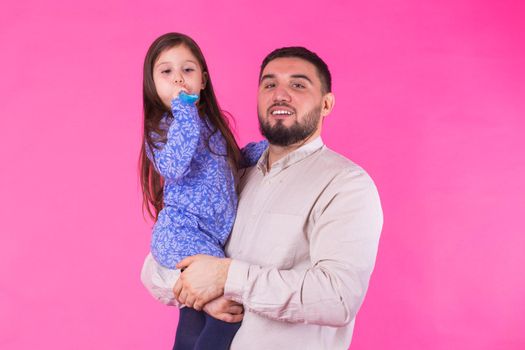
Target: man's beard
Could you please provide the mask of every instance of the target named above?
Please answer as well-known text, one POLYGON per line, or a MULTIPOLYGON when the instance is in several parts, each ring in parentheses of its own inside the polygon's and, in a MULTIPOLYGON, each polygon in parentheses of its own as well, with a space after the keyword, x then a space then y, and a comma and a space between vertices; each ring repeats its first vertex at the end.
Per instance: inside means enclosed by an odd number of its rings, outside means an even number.
POLYGON ((304 140, 314 134, 317 128, 321 112, 321 107, 319 106, 306 113, 303 117, 303 121, 301 123, 297 120, 290 126, 288 127, 284 125, 284 120, 276 120, 275 125, 271 126, 269 120, 264 120, 259 113, 259 128, 263 136, 268 140, 270 144, 283 147, 289 146, 304 140))

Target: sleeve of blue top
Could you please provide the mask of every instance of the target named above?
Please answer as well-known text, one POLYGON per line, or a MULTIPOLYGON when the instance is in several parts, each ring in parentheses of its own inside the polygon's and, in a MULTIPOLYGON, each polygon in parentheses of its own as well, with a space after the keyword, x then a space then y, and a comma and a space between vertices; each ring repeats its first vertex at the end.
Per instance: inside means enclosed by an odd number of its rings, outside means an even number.
POLYGON ((250 167, 256 165, 258 161, 264 152, 268 147, 268 140, 263 140, 258 142, 252 142, 248 143, 245 147, 241 149, 241 157, 242 155, 241 164, 241 168, 245 168, 250 167))
POLYGON ((166 179, 176 180, 185 175, 189 169, 189 166, 198 146, 200 135, 200 122, 197 107, 193 104, 188 104, 184 103, 178 98, 172 100, 171 106, 174 119, 168 129, 166 145, 159 149, 153 148, 155 165, 160 174, 166 179))

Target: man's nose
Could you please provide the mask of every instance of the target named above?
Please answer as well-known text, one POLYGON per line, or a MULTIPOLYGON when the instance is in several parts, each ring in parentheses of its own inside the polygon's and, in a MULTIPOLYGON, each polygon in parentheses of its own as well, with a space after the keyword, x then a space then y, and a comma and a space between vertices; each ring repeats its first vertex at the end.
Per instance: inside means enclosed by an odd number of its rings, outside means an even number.
POLYGON ((273 98, 274 102, 290 102, 291 100, 291 96, 288 92, 286 88, 282 87, 277 87, 274 89, 274 93, 273 98))

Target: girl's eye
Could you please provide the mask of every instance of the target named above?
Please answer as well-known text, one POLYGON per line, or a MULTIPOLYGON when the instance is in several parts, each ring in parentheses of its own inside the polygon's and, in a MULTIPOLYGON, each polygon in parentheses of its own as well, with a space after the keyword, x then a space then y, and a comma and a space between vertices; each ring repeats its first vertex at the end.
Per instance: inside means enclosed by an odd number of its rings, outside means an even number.
POLYGON ((167 69, 160 72, 163 74, 167 74, 171 73, 171 69, 167 69))
POLYGON ((185 68, 184 71, 187 72, 191 72, 195 70, 194 68, 185 68))

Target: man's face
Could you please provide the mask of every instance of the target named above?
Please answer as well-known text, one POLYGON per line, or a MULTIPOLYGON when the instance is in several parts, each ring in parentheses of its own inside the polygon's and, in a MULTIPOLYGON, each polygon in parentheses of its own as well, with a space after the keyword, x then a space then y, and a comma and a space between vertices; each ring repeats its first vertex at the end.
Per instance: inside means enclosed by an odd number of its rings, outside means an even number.
POLYGON ((261 132, 271 144, 281 146, 288 146, 319 135, 321 130, 322 116, 327 114, 323 107, 324 99, 320 80, 315 66, 309 62, 299 58, 278 58, 269 62, 262 72, 258 93, 258 115, 261 132))

